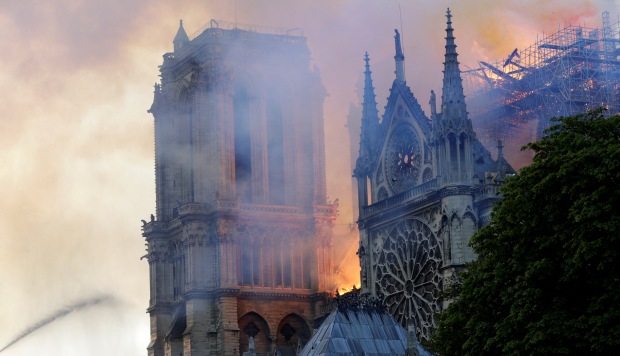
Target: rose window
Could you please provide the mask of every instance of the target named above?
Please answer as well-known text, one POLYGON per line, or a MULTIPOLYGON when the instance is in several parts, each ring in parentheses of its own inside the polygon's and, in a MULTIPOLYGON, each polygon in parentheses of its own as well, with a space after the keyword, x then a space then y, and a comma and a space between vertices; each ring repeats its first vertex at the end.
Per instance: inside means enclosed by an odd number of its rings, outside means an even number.
POLYGON ((373 260, 377 262, 374 267, 375 273, 375 289, 378 297, 382 298, 385 306, 401 325, 407 327, 408 320, 413 319, 418 336, 428 339, 434 326, 433 314, 440 310, 441 304, 439 293, 442 287, 442 278, 440 272, 442 264, 441 248, 436 237, 425 223, 416 219, 409 219, 396 225, 389 230, 388 234, 379 234, 375 236, 375 248, 373 252, 373 260))

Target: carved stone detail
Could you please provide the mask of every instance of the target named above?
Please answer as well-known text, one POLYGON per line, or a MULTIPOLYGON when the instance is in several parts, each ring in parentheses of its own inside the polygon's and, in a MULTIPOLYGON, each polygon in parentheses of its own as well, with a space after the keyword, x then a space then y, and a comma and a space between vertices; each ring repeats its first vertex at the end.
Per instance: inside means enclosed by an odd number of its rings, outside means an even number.
POLYGON ((153 240, 148 243, 147 253, 148 252, 146 256, 149 262, 149 263, 153 263, 158 262, 164 260, 168 258, 170 254, 169 244, 167 241, 157 240, 153 240))
POLYGON ((202 222, 195 221, 191 221, 183 224, 183 229, 182 238, 185 244, 191 245, 208 243, 212 242, 210 237, 209 230, 209 226, 202 222))
POLYGON ((373 239, 373 260, 375 264, 373 268, 376 293, 391 314, 403 325, 407 325, 408 320, 413 319, 418 329, 419 336, 428 339, 431 331, 435 325, 433 314, 440 310, 441 304, 439 293, 442 289, 442 254, 441 243, 426 223, 416 218, 409 218, 398 223, 389 228, 377 232, 373 239))

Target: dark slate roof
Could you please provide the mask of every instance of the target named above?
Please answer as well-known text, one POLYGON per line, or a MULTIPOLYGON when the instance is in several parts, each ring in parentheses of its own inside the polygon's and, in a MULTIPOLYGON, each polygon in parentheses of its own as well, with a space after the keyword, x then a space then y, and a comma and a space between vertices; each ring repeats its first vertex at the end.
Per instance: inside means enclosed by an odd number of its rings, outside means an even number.
MULTIPOLYGON (((390 315, 381 308, 357 308, 337 308, 332 311, 314 335, 298 355, 303 356, 315 355, 336 356, 352 355, 383 356, 405 355, 407 340, 407 334, 404 328, 390 315)), ((431 355, 418 344, 418 351, 421 356, 431 355)))

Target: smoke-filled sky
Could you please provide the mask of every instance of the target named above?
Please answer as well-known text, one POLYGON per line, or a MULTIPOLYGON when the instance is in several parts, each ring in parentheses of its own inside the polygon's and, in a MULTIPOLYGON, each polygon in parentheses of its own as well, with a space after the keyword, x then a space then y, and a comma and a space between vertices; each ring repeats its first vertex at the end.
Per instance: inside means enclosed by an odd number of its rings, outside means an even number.
POLYGON ((613 20, 619 15, 620 1, 514 0, 429 1, 361 0, 239 0, 235 1, 195 0, 67 0, 43 1, 3 0, 0 4, 0 95, 0 316, 0 350, 31 327, 58 314, 58 318, 2 351, 0 355, 143 355, 150 338, 146 309, 148 302, 148 272, 140 225, 154 210, 153 127, 152 115, 147 114, 163 54, 172 50, 172 40, 182 18, 189 36, 213 18, 272 27, 301 27, 328 93, 325 104, 328 192, 331 198, 340 198, 341 224, 351 222, 348 136, 345 125, 349 104, 358 102, 356 88, 362 75, 364 51, 369 51, 380 112, 384 106, 393 75, 393 28, 401 28, 399 2, 401 10, 407 81, 427 113, 430 89, 440 90, 446 7, 451 6, 461 64, 475 67, 478 60, 498 60, 506 57, 515 47, 522 48, 535 41, 537 33, 556 31, 558 25, 573 23, 600 26, 601 11, 609 10, 613 20))

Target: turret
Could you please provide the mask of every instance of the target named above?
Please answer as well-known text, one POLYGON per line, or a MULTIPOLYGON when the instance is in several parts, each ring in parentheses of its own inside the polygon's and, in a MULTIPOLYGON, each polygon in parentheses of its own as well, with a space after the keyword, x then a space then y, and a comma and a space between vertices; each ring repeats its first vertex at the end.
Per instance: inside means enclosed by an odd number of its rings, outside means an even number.
POLYGON ((180 20, 180 25, 176 35, 173 41, 174 49, 175 53, 177 51, 190 42, 189 38, 186 33, 183 27, 183 20, 180 20))
POLYGON ((379 119, 375 94, 372 80, 368 53, 366 52, 364 57, 365 65, 365 78, 360 140, 359 154, 354 171, 354 175, 358 180, 358 188, 360 208, 368 204, 368 196, 366 180, 369 175, 377 138, 379 119))
POLYGON ((379 124, 379 118, 377 109, 376 96, 374 90, 369 61, 370 61, 367 51, 364 58, 365 64, 365 73, 364 71, 365 81, 362 114, 362 124, 361 135, 360 156, 364 156, 369 159, 373 153, 377 137, 377 128, 379 124))

